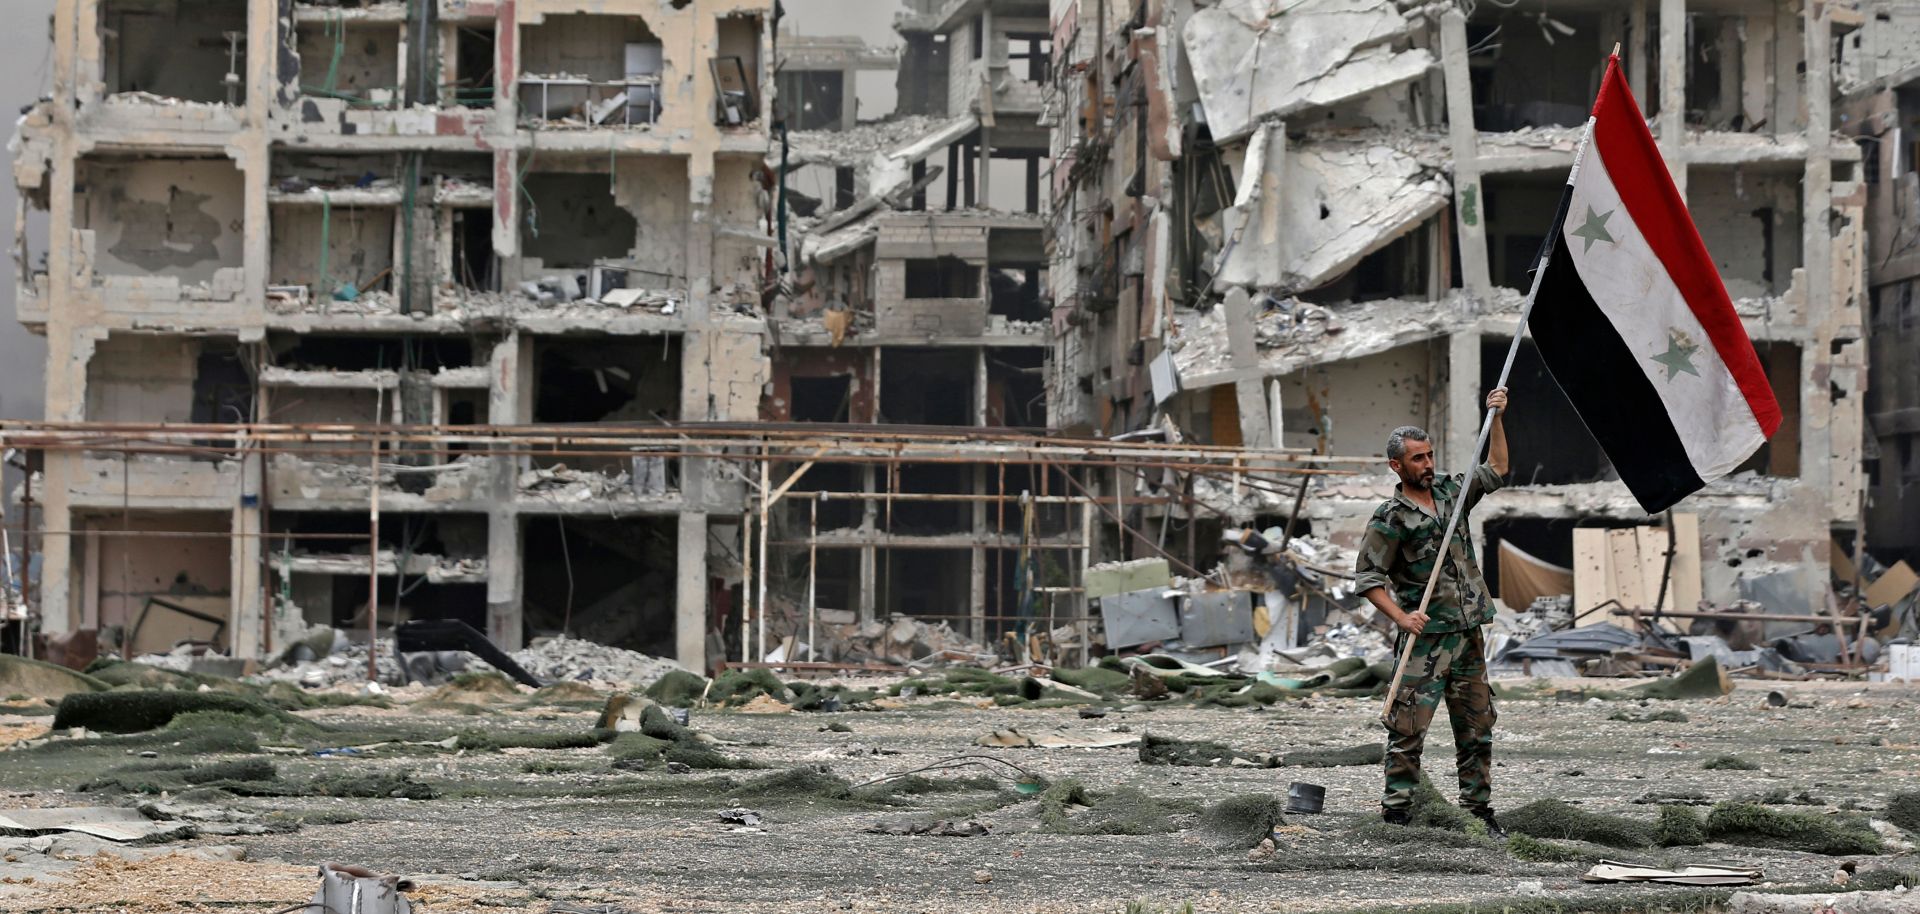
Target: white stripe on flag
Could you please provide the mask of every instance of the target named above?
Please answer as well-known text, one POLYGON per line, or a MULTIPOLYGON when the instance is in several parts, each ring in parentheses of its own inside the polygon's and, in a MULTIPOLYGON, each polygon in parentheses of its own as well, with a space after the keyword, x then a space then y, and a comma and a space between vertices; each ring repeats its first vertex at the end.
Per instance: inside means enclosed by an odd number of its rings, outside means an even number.
POLYGON ((1587 291, 1615 329, 1658 394, 1700 480, 1710 482, 1737 467, 1766 440, 1736 382, 1664 266, 1637 229, 1596 148, 1582 164, 1573 191, 1562 238, 1587 291))

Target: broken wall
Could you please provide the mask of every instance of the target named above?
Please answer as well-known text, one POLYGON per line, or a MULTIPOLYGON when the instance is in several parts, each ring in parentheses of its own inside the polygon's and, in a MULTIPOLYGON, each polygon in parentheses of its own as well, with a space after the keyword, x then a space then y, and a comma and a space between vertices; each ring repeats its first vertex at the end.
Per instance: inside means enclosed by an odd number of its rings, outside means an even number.
POLYGON ((1708 250, 1719 269, 1730 296, 1736 299, 1783 295, 1788 290, 1794 270, 1804 265, 1802 183, 1800 171, 1772 171, 1753 168, 1693 168, 1688 175, 1687 201, 1708 250))
MULTIPOLYGON (((595 81, 617 81, 627 76, 626 46, 630 43, 661 43, 644 19, 638 16, 582 14, 550 14, 541 21, 521 26, 520 74, 582 77, 595 81)), ((663 82, 668 80, 677 62, 668 55, 666 72, 662 74, 663 82)))
MULTIPOLYGON (((303 387, 278 388, 271 402, 271 409, 266 421, 274 423, 303 424, 361 424, 390 423, 394 421, 392 408, 380 405, 385 392, 366 389, 303 387)), ((359 458, 331 455, 323 459, 345 462, 356 462, 359 458)), ((325 449, 338 451, 338 446, 326 445, 325 449)))
POLYGON ((305 91, 327 97, 345 95, 364 99, 391 100, 397 98, 401 77, 400 41, 401 26, 390 23, 330 21, 324 23, 304 22, 297 27, 296 44, 301 63, 301 84, 305 91))
POLYGON ((231 72, 241 77, 231 86, 236 104, 245 102, 247 0, 103 0, 99 13, 101 75, 107 93, 140 92, 193 102, 227 102, 229 90, 226 77, 231 72), (226 32, 239 32, 239 53, 230 66, 230 45, 226 32))
POLYGON ((761 167, 758 159, 746 157, 715 157, 711 219, 721 229, 714 238, 712 275, 717 286, 729 279, 745 280, 760 277, 770 246, 749 238, 773 240, 766 232, 762 207, 763 192, 757 177, 761 167))
POLYGON ((1398 426, 1415 425, 1433 431, 1439 417, 1435 404, 1444 400, 1439 384, 1444 377, 1446 353, 1444 340, 1433 343, 1401 346, 1373 356, 1318 365, 1280 378, 1284 447, 1313 450, 1326 444, 1329 454, 1356 455, 1384 454, 1387 435, 1398 426))
POLYGON ((389 206, 318 206, 281 204, 270 208, 272 230, 269 264, 269 284, 307 286, 316 299, 329 298, 343 283, 356 287, 390 288, 393 284, 387 279, 375 280, 394 267, 397 208, 389 206))
MULTIPOLYGON (((121 537, 104 531, 228 533, 231 517, 219 512, 137 513, 127 516, 103 516, 85 521, 86 528, 104 532, 82 547, 90 586, 83 592, 84 616, 102 626, 133 626, 151 597, 159 597, 220 618, 230 618, 231 547, 226 536, 170 537, 121 537)), ((177 637, 205 637, 212 632, 212 624, 188 619, 157 605, 149 611, 135 644, 139 649, 168 651, 177 637)), ((225 636, 218 642, 224 650, 225 636)))
POLYGON ((783 348, 762 408, 762 417, 767 421, 832 421, 870 424, 877 421, 876 392, 871 376, 872 355, 869 349, 813 348, 783 348))
POLYGON ((1842 62, 1843 85, 1854 85, 1889 76, 1920 63, 1920 5, 1906 0, 1868 0, 1860 5, 1867 16, 1863 27, 1846 38, 1842 62))
POLYGON ((201 341, 190 337, 116 334, 96 344, 93 357, 87 362, 86 420, 102 422, 193 422, 194 383, 201 341))
POLYGON ((167 276, 188 285, 213 281, 217 271, 242 267, 245 236, 243 175, 230 159, 82 158, 76 182, 75 227, 94 231, 93 265, 97 273, 126 276, 167 276))
MULTIPOLYGON (((642 156, 612 159, 542 157, 537 171, 525 177, 528 200, 522 201, 521 248, 524 257, 546 266, 584 268, 596 259, 628 261, 644 274, 629 284, 653 288, 682 287, 688 278, 687 237, 690 204, 687 160, 680 156, 642 156)), ((534 264, 527 264, 530 279, 534 264)))

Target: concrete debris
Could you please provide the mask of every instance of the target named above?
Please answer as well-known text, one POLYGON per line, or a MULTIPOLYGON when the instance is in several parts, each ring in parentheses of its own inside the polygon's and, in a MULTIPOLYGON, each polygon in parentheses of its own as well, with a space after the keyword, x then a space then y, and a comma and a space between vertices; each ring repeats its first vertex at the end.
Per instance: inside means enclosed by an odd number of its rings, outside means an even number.
MULTIPOLYGON (((1331 626, 1307 648, 1275 651, 1276 661, 1284 661, 1296 670, 1312 670, 1324 668, 1332 663, 1345 658, 1360 658, 1371 664, 1393 659, 1392 642, 1375 628, 1344 623, 1331 626)), ((1274 672, 1284 672, 1286 667, 1277 662, 1273 666, 1274 672)))
POLYGON ((1061 730, 1034 734, 1026 733, 1014 728, 1004 728, 980 737, 976 744, 985 747, 1010 748, 1112 748, 1138 744, 1141 738, 1139 734, 1111 732, 1098 733, 1061 730))
POLYGON ((1217 142, 1242 136, 1266 119, 1283 117, 1309 107, 1330 105, 1422 77, 1436 60, 1425 48, 1395 49, 1395 43, 1410 35, 1416 23, 1389 0, 1227 0, 1196 12, 1184 25, 1182 38, 1208 124, 1217 142))
POLYGON ((674 662, 637 652, 580 639, 559 636, 535 640, 529 647, 512 653, 513 660, 540 679, 551 682, 570 681, 597 683, 615 687, 644 687, 679 668, 674 662))
POLYGON ((1581 876, 1582 881, 1605 883, 1654 883, 1703 886, 1744 885, 1760 881, 1763 874, 1758 869, 1712 865, 1689 865, 1676 869, 1664 869, 1642 865, 1602 861, 1581 876))
MULTIPOLYGON (((921 115, 901 115, 882 120, 863 122, 848 130, 825 130, 793 131, 787 134, 789 165, 821 164, 845 167, 865 167, 871 165, 875 156, 913 145, 942 129, 948 119, 921 115)), ((777 144, 772 154, 776 163, 779 154, 777 144)))

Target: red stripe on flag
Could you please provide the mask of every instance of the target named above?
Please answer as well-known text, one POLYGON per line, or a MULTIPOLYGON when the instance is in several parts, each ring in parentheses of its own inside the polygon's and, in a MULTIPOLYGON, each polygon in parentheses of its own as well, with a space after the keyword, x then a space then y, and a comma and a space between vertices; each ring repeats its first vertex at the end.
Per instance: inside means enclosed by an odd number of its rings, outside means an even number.
POLYGON ((1665 268, 1736 381, 1764 435, 1771 437, 1782 421, 1782 413, 1757 356, 1726 291, 1715 266, 1669 174, 1652 135, 1614 58, 1609 65, 1593 110, 1595 121, 1593 142, 1633 222, 1665 268))

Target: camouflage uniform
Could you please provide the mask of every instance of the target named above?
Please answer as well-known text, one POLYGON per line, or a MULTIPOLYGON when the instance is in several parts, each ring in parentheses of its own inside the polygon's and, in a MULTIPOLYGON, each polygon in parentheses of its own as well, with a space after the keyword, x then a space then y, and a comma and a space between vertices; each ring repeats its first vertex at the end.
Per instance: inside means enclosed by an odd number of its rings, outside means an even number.
MULTIPOLYGON (((1385 761, 1385 791, 1382 804, 1387 809, 1408 809, 1420 774, 1420 759, 1427 730, 1444 696, 1454 732, 1462 806, 1471 812, 1490 811, 1492 732, 1497 717, 1488 684, 1481 627, 1494 615, 1463 516, 1447 552, 1443 570, 1427 608, 1430 619, 1415 641, 1401 686, 1386 717, 1389 738, 1385 761)), ((1385 586, 1404 612, 1415 612, 1438 554, 1440 537, 1465 478, 1455 475, 1437 481, 1433 488, 1436 515, 1416 505, 1400 490, 1373 513, 1362 541, 1356 566, 1356 592, 1385 586)), ((1488 463, 1477 467, 1465 509, 1469 511, 1483 494, 1499 489, 1504 482, 1488 463)), ((1396 658, 1405 643, 1396 642, 1396 658)))

